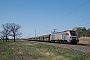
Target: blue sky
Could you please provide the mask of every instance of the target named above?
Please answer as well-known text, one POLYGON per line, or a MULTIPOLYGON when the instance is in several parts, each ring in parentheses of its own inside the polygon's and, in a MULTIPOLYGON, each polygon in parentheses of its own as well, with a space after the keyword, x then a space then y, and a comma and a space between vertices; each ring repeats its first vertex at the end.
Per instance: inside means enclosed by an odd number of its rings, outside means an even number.
POLYGON ((25 38, 35 36, 35 29, 37 32, 37 36, 46 34, 51 33, 52 30, 53 32, 53 29, 57 29, 57 31, 62 31, 66 30, 71 29, 74 27, 83 27, 90 28, 90 2, 89 0, 4 0, 0 0, 0 32, 2 29, 1 25, 7 23, 15 23, 21 25, 21 27, 20 31, 24 34, 21 36, 25 38), (84 5, 83 4, 87 2, 88 1, 89 1, 88 3, 84 5), (82 4, 83 6, 81 6, 82 4), (75 12, 72 12, 73 11, 75 12), (67 15, 68 14, 70 15, 67 15))

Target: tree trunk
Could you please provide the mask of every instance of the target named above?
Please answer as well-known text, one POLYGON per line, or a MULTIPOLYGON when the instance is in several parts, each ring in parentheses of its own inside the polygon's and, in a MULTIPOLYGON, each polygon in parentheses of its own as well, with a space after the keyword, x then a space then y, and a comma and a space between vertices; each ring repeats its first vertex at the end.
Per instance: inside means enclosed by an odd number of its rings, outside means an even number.
POLYGON ((14 35, 14 43, 15 41, 15 33, 14 35))
POLYGON ((14 37, 14 43, 15 41, 15 35, 14 37))
POLYGON ((6 36, 6 43, 7 41, 7 34, 6 36))

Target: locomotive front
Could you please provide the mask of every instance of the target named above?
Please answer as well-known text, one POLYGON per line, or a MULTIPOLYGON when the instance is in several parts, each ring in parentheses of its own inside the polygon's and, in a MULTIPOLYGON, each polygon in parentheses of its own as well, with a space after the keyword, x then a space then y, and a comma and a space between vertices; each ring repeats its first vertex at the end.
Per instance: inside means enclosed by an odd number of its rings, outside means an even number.
POLYGON ((77 44, 78 41, 79 43, 78 34, 75 32, 77 31, 70 31, 70 42, 73 43, 77 44))

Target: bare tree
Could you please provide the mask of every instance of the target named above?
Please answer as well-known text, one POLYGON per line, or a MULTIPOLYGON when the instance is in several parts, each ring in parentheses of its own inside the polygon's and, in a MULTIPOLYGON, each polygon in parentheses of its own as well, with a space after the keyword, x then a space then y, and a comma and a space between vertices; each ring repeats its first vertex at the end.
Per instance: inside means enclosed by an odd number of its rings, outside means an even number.
POLYGON ((5 33, 6 32, 2 31, 1 30, 0 35, 1 40, 3 40, 4 42, 5 37, 5 33))
POLYGON ((22 27, 20 25, 13 23, 11 23, 10 26, 11 34, 9 35, 13 36, 14 40, 15 43, 16 36, 20 36, 21 34, 19 31, 19 29, 22 27))
POLYGON ((7 24, 2 24, 3 31, 2 32, 3 38, 5 35, 6 41, 7 42, 8 37, 10 33, 10 23, 5 23, 7 24))

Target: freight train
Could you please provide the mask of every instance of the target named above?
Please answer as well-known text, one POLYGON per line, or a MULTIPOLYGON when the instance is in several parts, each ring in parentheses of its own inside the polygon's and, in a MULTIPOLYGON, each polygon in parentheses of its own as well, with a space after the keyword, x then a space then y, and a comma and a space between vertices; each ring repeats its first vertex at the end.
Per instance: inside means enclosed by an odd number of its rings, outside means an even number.
POLYGON ((29 40, 31 40, 44 41, 54 42, 65 43, 70 43, 77 44, 79 41, 78 35, 76 31, 68 30, 60 32, 58 32, 54 31, 50 34, 45 35, 36 37, 29 38, 29 40))

